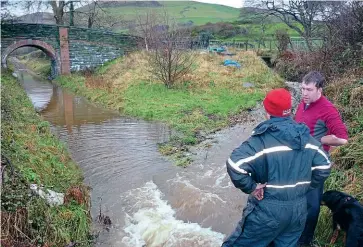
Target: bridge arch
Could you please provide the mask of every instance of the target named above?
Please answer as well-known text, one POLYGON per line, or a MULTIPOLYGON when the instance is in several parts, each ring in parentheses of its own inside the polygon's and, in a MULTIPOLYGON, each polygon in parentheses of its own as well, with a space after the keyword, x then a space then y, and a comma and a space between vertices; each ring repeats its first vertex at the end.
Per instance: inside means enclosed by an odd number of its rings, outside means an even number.
POLYGON ((5 50, 2 55, 1 61, 2 67, 7 68, 7 63, 6 61, 8 56, 14 51, 19 48, 24 47, 34 47, 39 49, 43 51, 51 60, 51 77, 54 77, 58 75, 60 71, 59 60, 56 50, 50 45, 44 41, 38 40, 26 39, 28 40, 19 40, 8 46, 5 50))

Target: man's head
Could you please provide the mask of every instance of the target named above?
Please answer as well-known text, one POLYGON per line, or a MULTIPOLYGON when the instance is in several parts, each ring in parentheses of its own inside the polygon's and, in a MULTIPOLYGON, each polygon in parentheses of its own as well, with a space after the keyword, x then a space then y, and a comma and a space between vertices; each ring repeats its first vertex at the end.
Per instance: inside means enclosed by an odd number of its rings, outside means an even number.
POLYGON ((290 115, 291 111, 291 94, 286 89, 280 88, 279 89, 275 89, 268 92, 263 102, 264 107, 268 115, 278 117, 285 117, 290 115))
POLYGON ((325 79, 323 75, 320 73, 316 71, 312 71, 304 76, 302 82, 301 88, 302 92, 302 98, 304 102, 304 103, 309 104, 316 101, 320 98, 322 94, 322 90, 325 83, 325 79))

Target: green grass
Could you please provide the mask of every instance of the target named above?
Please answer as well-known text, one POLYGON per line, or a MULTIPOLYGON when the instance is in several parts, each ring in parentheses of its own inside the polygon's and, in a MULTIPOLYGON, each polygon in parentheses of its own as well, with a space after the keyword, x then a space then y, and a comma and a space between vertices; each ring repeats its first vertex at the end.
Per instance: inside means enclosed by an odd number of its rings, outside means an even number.
MULTIPOLYGON (((260 43, 260 48, 270 49, 270 44, 272 50, 276 50, 276 48, 278 43, 275 36, 276 31, 281 29, 286 30, 290 37, 294 47, 296 46, 294 40, 298 40, 299 42, 303 42, 301 38, 298 33, 290 28, 284 23, 272 23, 266 24, 266 29, 263 33, 260 24, 251 23, 253 24, 243 24, 239 25, 241 28, 245 28, 247 32, 246 34, 241 34, 230 38, 226 38, 215 36, 214 40, 219 40, 229 42, 248 42, 249 44, 253 44, 255 48, 259 48, 259 42, 264 41, 264 45, 260 43)), ((243 45, 242 49, 246 48, 243 45)))
POLYGON ((129 87, 124 96, 124 112, 128 115, 132 115, 146 119, 163 121, 167 123, 177 130, 185 134, 185 142, 190 142, 192 144, 196 142, 193 138, 200 131, 205 132, 219 128, 228 126, 228 117, 238 113, 242 110, 254 107, 257 100, 262 100, 263 94, 257 91, 245 94, 231 90, 216 88, 212 88, 208 91, 193 92, 181 89, 167 89, 163 84, 158 84, 140 83, 140 84, 129 87))
MULTIPOLYGON (((294 30, 288 27, 285 23, 280 22, 278 23, 269 23, 265 25, 265 29, 266 28, 264 32, 262 30, 262 26, 259 24, 243 24, 239 25, 240 27, 245 28, 247 29, 248 33, 248 38, 253 38, 257 39, 261 37, 269 38, 271 39, 275 39, 275 34, 277 30, 282 29, 287 31, 291 38, 292 37, 300 37, 300 35, 294 30)), ((240 36, 243 40, 247 37, 241 36, 240 36)), ((239 37, 238 36, 233 39, 238 39, 239 37)))
POLYGON ((98 67, 97 68, 95 72, 97 73, 95 74, 101 75, 106 73, 110 66, 114 65, 116 63, 121 61, 119 60, 123 58, 118 58, 120 59, 115 59, 107 61, 107 62, 102 65, 98 67))
POLYGON ((121 16, 125 20, 134 20, 137 14, 142 14, 151 9, 158 13, 162 13, 165 9, 170 17, 174 17, 178 22, 183 23, 187 22, 192 21, 194 25, 201 25, 210 22, 214 23, 217 22, 234 21, 238 19, 240 11, 238 9, 226 6, 187 1, 164 1, 166 2, 159 2, 165 6, 163 7, 149 8, 143 7, 129 6, 110 8, 106 8, 106 11, 110 12, 111 15, 116 17, 121 16))
MULTIPOLYGON (((2 133, 1 145, 2 153, 12 162, 18 174, 8 178, 2 190, 2 203, 1 212, 12 218, 20 206, 25 207, 29 218, 23 221, 19 220, 17 226, 24 230, 30 240, 47 243, 51 246, 63 246, 69 243, 72 239, 76 241, 87 242, 90 224, 88 203, 80 205, 73 201, 66 205, 55 207, 51 207, 42 199, 35 197, 29 198, 29 184, 34 183, 64 194, 71 188, 79 187, 84 189, 82 172, 78 166, 72 161, 65 145, 61 142, 51 133, 49 123, 42 120, 33 107, 25 92, 9 72, 2 71, 1 81, 2 85, 1 100, 2 124, 1 128, 2 133), (24 203, 20 205, 18 201, 13 198, 18 196, 24 199, 24 203)), ((88 193, 86 188, 83 192, 84 199, 88 201, 88 193)))

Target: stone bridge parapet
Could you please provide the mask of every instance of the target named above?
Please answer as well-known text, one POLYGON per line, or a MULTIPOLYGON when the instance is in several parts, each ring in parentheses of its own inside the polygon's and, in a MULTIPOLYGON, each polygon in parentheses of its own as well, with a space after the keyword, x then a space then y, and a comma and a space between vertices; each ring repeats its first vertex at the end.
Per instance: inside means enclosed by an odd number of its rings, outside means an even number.
POLYGON ((141 38, 134 36, 114 33, 106 30, 90 29, 77 27, 61 26, 41 24, 7 23, 1 23, 1 52, 2 56, 1 61, 3 67, 6 67, 6 59, 13 51, 21 47, 29 46, 38 48, 47 54, 50 58, 52 62, 52 75, 64 74, 68 74, 73 71, 79 71, 88 68, 96 67, 103 64, 108 61, 123 55, 128 52, 138 49, 141 38))

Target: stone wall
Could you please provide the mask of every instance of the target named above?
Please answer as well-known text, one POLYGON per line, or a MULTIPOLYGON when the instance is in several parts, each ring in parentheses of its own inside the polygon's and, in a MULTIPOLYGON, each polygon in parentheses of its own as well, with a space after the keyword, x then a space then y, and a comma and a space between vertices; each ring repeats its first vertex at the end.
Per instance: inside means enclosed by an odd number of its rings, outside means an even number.
POLYGON ((74 27, 70 27, 68 36, 70 41, 69 43, 70 65, 71 71, 77 71, 99 66, 110 60, 114 59, 123 55, 130 50, 137 49, 139 38, 137 37, 126 35, 113 33, 105 30, 98 30, 74 27))
POLYGON ((70 58, 70 71, 76 71, 83 70, 87 68, 91 68, 99 66, 103 64, 108 61, 124 55, 124 50, 120 48, 112 46, 100 46, 85 42, 79 41, 71 42, 69 48, 70 58))
POLYGON ((20 43, 25 46, 33 46, 43 50, 46 54, 44 47, 52 47, 56 54, 58 65, 62 74, 66 74, 70 71, 77 71, 98 66, 103 64, 108 61, 123 55, 128 52, 133 50, 138 49, 138 44, 142 38, 133 36, 113 33, 106 30, 100 30, 65 26, 45 25, 47 24, 1 23, 1 51, 5 58, 12 52, 8 48, 14 47, 19 48, 19 46, 13 44, 20 43), (42 41, 48 45, 42 47, 36 46, 37 41, 42 41))

